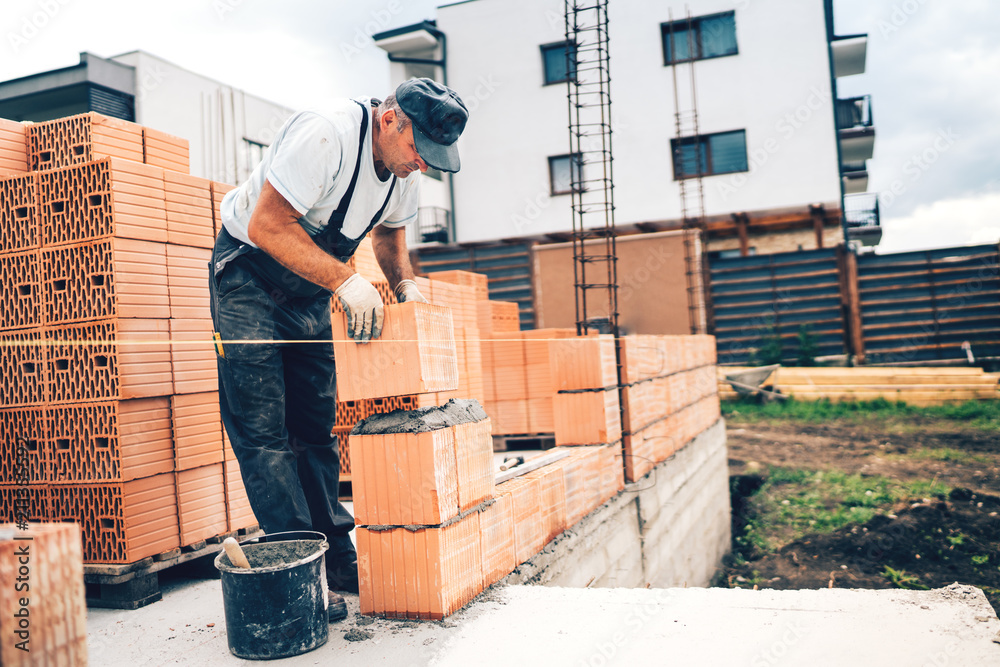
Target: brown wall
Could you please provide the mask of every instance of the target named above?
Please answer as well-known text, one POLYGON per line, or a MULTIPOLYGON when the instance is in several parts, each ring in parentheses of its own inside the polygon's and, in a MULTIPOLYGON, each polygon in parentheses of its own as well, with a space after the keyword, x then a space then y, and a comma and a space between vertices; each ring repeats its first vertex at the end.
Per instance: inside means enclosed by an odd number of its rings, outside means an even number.
MULTIPOLYGON (((696 236, 693 232, 672 231, 619 237, 617 241, 619 297, 619 323, 623 333, 656 334, 689 334, 690 330, 685 262, 684 234, 691 234, 697 249, 696 236)), ((574 327, 576 319, 572 243, 537 245, 534 250, 534 285, 536 294, 537 324, 539 328, 574 327)), ((591 290, 588 299, 588 317, 607 316, 607 298, 605 290, 591 290)), ((600 264, 595 266, 594 273, 606 273, 606 268, 600 264)), ((604 282, 604 278, 592 278, 588 275, 588 282, 604 282)), ((604 241, 590 241, 602 245, 604 241)))
MULTIPOLYGON (((766 234, 750 234, 748 238, 748 245, 756 249, 756 254, 760 255, 787 252, 793 252, 799 250, 799 246, 804 250, 813 250, 817 248, 816 236, 814 229, 803 229, 784 232, 774 232, 766 234)), ((741 247, 739 238, 730 236, 722 239, 710 239, 708 244, 710 252, 733 249, 737 250, 741 247)), ((826 248, 834 247, 842 242, 843 238, 842 229, 838 227, 824 227, 823 243, 826 248)))

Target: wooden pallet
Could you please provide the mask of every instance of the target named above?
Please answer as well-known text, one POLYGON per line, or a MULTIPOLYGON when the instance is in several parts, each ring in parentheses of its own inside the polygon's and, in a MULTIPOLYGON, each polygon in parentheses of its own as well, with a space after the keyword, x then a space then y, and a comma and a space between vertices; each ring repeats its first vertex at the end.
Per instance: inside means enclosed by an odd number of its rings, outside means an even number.
POLYGON ((555 438, 553 433, 541 433, 539 434, 495 435, 493 437, 494 451, 533 450, 546 450, 555 447, 555 438))
POLYGON ((230 535, 241 541, 262 535, 262 531, 255 526, 212 537, 201 542, 128 564, 83 564, 87 606, 92 608, 137 609, 162 599, 159 584, 158 572, 202 557, 213 556, 222 550, 221 542, 230 535))

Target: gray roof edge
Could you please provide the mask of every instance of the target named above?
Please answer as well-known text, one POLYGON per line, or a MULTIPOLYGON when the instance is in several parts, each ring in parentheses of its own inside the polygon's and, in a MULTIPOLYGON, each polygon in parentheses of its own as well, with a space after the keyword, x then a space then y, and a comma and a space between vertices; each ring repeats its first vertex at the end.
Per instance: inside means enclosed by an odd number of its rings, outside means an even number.
POLYGON ((7 81, 0 82, 0 99, 11 99, 44 91, 85 83, 93 83, 129 95, 134 95, 135 89, 134 67, 108 60, 84 51, 80 56, 80 62, 75 65, 34 74, 7 81))

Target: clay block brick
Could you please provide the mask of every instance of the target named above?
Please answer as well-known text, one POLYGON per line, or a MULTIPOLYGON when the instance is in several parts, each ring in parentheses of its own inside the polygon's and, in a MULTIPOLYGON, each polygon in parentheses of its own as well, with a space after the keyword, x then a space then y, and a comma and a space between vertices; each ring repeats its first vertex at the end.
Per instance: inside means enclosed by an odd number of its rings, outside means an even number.
POLYGON ((4 253, 41 247, 41 231, 39 210, 37 205, 38 197, 38 176, 34 172, 29 174, 0 176, 0 227, 4 233, 0 235, 0 252, 4 253))
POLYGON ((48 382, 45 370, 46 349, 43 343, 42 328, 0 333, 0 405, 10 407, 40 404, 48 398, 48 382))
POLYGON ((510 573, 517 566, 515 546, 514 527, 513 500, 511 494, 503 494, 496 497, 495 502, 480 512, 481 541, 484 587, 492 585, 510 573))
POLYGON ((519 305, 515 302, 493 301, 489 301, 491 320, 490 331, 496 337, 498 334, 520 332, 520 326, 519 305))
POLYGON ((122 319, 44 328, 46 348, 46 378, 49 389, 48 400, 52 403, 64 403, 156 397, 174 394, 170 363, 169 320, 122 319))
POLYGON ((173 383, 173 393, 182 394, 209 392, 218 390, 217 361, 213 338, 213 326, 210 319, 173 318, 169 322, 170 337, 172 342, 170 353, 173 383))
POLYGON ((546 544, 563 532, 567 527, 566 496, 564 474, 559 468, 552 466, 548 466, 529 473, 523 477, 538 480, 541 501, 536 510, 543 528, 544 538, 546 544))
POLYGON ((4 279, 0 283, 0 330, 11 330, 42 326, 41 305, 42 301, 41 278, 41 268, 39 262, 39 253, 36 249, 20 252, 0 255, 0 275, 4 279))
POLYGON ((172 427, 176 470, 181 471, 222 462, 224 457, 222 438, 222 426, 219 402, 219 393, 211 392, 173 395, 170 399, 170 416, 172 427))
POLYGON ((26 129, 27 160, 30 170, 35 171, 70 166, 98 160, 105 157, 116 157, 141 163, 143 158, 142 127, 135 123, 91 112, 28 125, 26 129))
POLYGON ((223 199, 227 193, 236 188, 236 186, 226 183, 212 181, 211 186, 212 198, 213 202, 212 206, 213 214, 213 227, 214 233, 217 237, 222 228, 222 221, 220 207, 223 199))
POLYGON ((130 563, 179 547, 178 517, 174 473, 165 473, 150 477, 119 483, 76 485, 50 485, 51 520, 80 523, 83 541, 84 563, 130 563))
POLYGON ((26 143, 26 130, 27 124, 6 119, 0 118, 0 176, 7 174, 20 174, 28 171, 26 143))
POLYGON ((394 618, 443 619, 458 610, 474 598, 483 588, 483 569, 479 513, 473 513, 447 526, 410 531, 404 528, 381 531, 372 531, 360 526, 356 529, 360 588, 359 602, 362 614, 394 618))
POLYGON ((515 400, 497 400, 491 403, 491 409, 487 410, 493 425, 493 434, 498 435, 516 435, 530 433, 528 413, 528 401, 523 399, 515 400))
POLYGON ((165 203, 167 226, 167 241, 172 244, 209 249, 213 247, 215 238, 211 181, 197 177, 166 170, 164 176, 165 203))
POLYGON ((618 444, 604 446, 599 449, 600 489, 600 502, 605 502, 624 489, 625 484, 622 449, 618 444))
POLYGON ((176 472, 176 488, 180 538, 180 545, 185 546, 227 532, 228 522, 226 500, 226 489, 223 463, 214 464, 193 469, 176 472))
POLYGON ((45 421, 47 425, 46 455, 50 462, 50 481, 57 483, 99 483, 113 481, 128 481, 173 471, 174 460, 169 403, 166 397, 69 405, 46 406, 45 421))
POLYGON ((457 466, 453 428, 420 433, 372 435, 352 435, 349 439, 355 520, 358 525, 430 525, 439 524, 459 514, 459 501, 457 466))
POLYGON ((142 318, 165 319, 170 317, 166 280, 167 272, 165 248, 163 244, 129 239, 113 238, 41 250, 44 302, 44 325, 57 325, 99 319, 122 318, 142 318))
POLYGON ((455 270, 449 271, 440 271, 428 273, 427 276, 430 279, 460 285, 474 289, 474 299, 477 301, 486 301, 489 299, 488 290, 488 277, 484 274, 466 271, 455 270))
POLYGON ((168 244, 166 248, 166 270, 170 309, 170 318, 211 318, 210 305, 209 276, 208 265, 211 259, 211 250, 168 244))
POLYGON ((258 524, 249 502, 238 462, 233 457, 232 461, 228 459, 223 463, 224 468, 226 491, 226 509, 228 525, 228 530, 232 531, 250 528, 258 524))
POLYGON ((464 511, 473 507, 493 496, 495 480, 491 421, 487 419, 482 421, 459 424, 452 427, 456 456, 458 501, 460 508, 464 511))
POLYGON ((593 447, 576 448, 567 457, 554 464, 563 471, 566 502, 567 526, 572 527, 591 511, 600 504, 601 476, 598 460, 597 448, 593 447))
POLYGON ((86 614, 80 528, 71 524, 38 523, 30 525, 27 531, 18 530, 14 524, 0 525, 0 533, 9 536, 0 541, 0 588, 12 592, 0 598, 0 663, 8 667, 27 667, 35 665, 86 665, 88 660, 86 614), (30 652, 17 649, 16 644, 21 639, 13 633, 18 628, 15 613, 20 610, 19 595, 15 594, 19 567, 18 549, 28 547, 30 564, 25 591, 30 592, 30 652), (9 539, 16 532, 17 539, 9 539))
POLYGON ((539 511, 542 505, 541 482, 536 478, 521 476, 496 486, 496 496, 509 495, 513 506, 515 546, 515 559, 518 564, 528 560, 541 550, 547 542, 547 534, 549 527, 539 511))
POLYGON ((612 443, 620 441, 622 434, 617 388, 607 390, 556 394, 553 400, 556 445, 586 445, 612 443))
POLYGON ((49 481, 49 463, 45 450, 47 432, 43 407, 23 407, 0 410, 0 484, 12 485, 24 480, 30 483, 44 483, 49 481))
POLYGON ((140 240, 166 242, 167 236, 163 170, 157 167, 115 158, 108 158, 97 161, 38 173, 38 208, 43 246, 62 245, 112 236, 140 240))
POLYGON ((349 262, 350 266, 363 277, 370 282, 388 282, 386 277, 377 261, 373 248, 371 236, 367 235, 360 243, 354 255, 349 262))
POLYGON ((380 339, 366 344, 358 344, 348 338, 346 316, 338 314, 333 317, 333 336, 337 368, 338 401, 454 390, 458 385, 458 370, 453 329, 450 312, 446 308, 420 303, 386 305, 383 331, 380 339))
POLYGON ((38 483, 25 486, 0 484, 0 522, 5 523, 16 522, 18 515, 26 516, 29 522, 43 522, 51 519, 51 497, 48 484, 38 483))
POLYGON ((590 336, 550 341, 550 345, 553 381, 553 390, 558 391, 589 389, 596 389, 617 386, 617 378, 615 344, 613 336, 607 335, 590 336))
POLYGON ((190 165, 188 140, 168 134, 164 132, 143 126, 142 131, 142 140, 145 162, 175 173, 188 174, 190 165))

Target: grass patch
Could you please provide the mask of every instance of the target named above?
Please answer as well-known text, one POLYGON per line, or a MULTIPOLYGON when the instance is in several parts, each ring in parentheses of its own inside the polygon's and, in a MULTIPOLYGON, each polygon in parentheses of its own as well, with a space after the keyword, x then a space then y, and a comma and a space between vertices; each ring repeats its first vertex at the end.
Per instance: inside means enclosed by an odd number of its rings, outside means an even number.
POLYGON ((722 402, 722 414, 728 419, 742 422, 775 421, 824 422, 835 419, 859 423, 863 422, 902 423, 911 422, 915 419, 959 422, 964 426, 979 430, 990 431, 1000 430, 1000 401, 969 401, 958 404, 920 407, 901 402, 894 402, 883 399, 867 401, 832 401, 825 399, 814 401, 801 401, 790 399, 762 404, 754 400, 728 400, 722 402))
POLYGON ((970 464, 987 464, 992 461, 989 457, 975 454, 951 448, 921 448, 902 454, 891 454, 885 455, 885 459, 896 460, 910 459, 923 460, 930 460, 955 463, 970 464))
POLYGON ((894 504, 904 499, 933 497, 948 494, 951 488, 941 483, 917 480, 903 481, 880 476, 865 476, 837 471, 819 471, 771 467, 764 483, 758 492, 750 498, 743 534, 736 536, 736 562, 758 558, 808 534, 832 532, 850 524, 867 522, 877 514, 887 513, 894 504))

